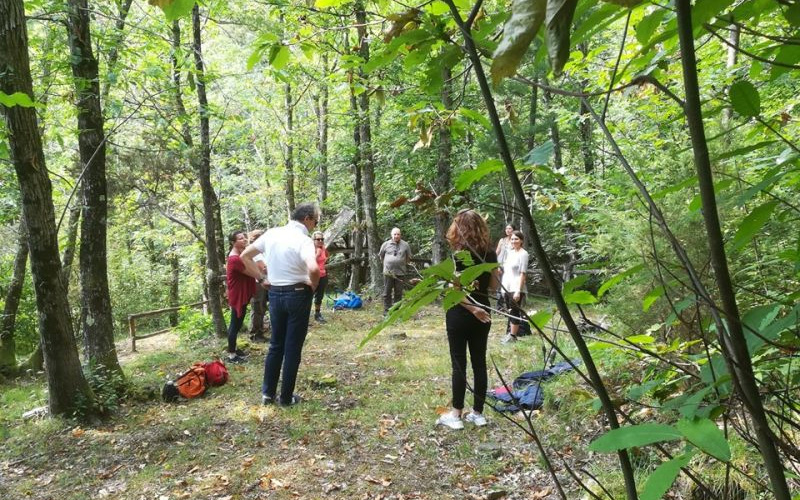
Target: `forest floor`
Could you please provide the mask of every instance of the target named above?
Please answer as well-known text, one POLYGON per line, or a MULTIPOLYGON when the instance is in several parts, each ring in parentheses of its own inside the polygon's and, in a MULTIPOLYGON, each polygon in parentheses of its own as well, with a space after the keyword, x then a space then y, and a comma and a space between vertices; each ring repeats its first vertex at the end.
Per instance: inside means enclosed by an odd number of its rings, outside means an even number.
MULTIPOLYGON (((229 366, 230 379, 226 386, 211 388, 202 398, 174 403, 160 401, 160 385, 195 361, 209 360, 224 350, 224 339, 181 340, 173 333, 138 342, 139 353, 130 353, 129 343, 120 343, 119 352, 128 380, 137 390, 105 421, 91 425, 57 419, 22 419, 22 412, 47 403, 42 377, 29 377, 0 388, 0 434, 4 443, 0 452, 0 499, 255 499, 259 498, 450 499, 557 499, 553 483, 542 465, 534 443, 513 422, 524 424, 523 414, 507 419, 487 408, 490 426, 457 431, 435 426, 435 419, 450 403, 449 358, 441 306, 430 306, 407 322, 388 327, 359 350, 358 344, 380 319, 376 303, 360 311, 327 312, 327 324, 311 324, 296 389, 305 401, 294 407, 261 406, 260 389, 266 345, 240 342, 250 355, 246 364, 229 366)), ((532 415, 545 444, 576 468, 604 467, 598 458, 572 456, 576 441, 587 441, 602 431, 594 421, 570 428, 570 415, 553 410, 570 392, 580 398, 586 391, 571 373, 558 377, 556 398, 550 393, 543 410, 532 415)), ((541 343, 530 336, 512 344, 501 344, 506 322, 497 319, 490 335, 489 355, 507 381, 524 371, 541 369, 541 343)), ((501 384, 498 374, 490 370, 490 388, 501 384)), ((575 491, 568 498, 583 497, 575 491)))

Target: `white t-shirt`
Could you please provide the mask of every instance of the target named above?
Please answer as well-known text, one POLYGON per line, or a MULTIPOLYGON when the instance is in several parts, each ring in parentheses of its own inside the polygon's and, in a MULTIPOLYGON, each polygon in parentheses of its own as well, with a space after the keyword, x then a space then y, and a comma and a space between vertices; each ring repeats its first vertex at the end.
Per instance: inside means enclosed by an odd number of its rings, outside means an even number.
POLYGON ((309 282, 309 272, 306 263, 306 259, 315 260, 315 249, 306 227, 299 222, 292 220, 287 225, 270 229, 253 242, 253 246, 261 252, 267 266, 268 280, 270 284, 278 286, 285 286, 309 282))
POLYGON ((521 275, 527 271, 529 256, 528 252, 523 249, 516 251, 512 249, 506 253, 503 265, 502 283, 503 291, 511 293, 515 292, 519 292, 523 294, 527 293, 527 288, 525 283, 521 283, 521 275))

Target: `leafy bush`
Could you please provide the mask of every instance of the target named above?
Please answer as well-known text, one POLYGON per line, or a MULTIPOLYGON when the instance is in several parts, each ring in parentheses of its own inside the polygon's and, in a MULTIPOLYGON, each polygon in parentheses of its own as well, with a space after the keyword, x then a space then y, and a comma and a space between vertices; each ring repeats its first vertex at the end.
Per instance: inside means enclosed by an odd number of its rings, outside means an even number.
POLYGON ((86 420, 89 416, 94 414, 107 415, 116 410, 127 391, 126 381, 120 373, 107 371, 104 367, 96 365, 92 360, 83 372, 94 395, 94 401, 89 401, 80 393, 77 399, 73 416, 79 420, 86 420))
POLYGON ((210 314, 205 314, 201 311, 189 308, 183 308, 180 312, 178 326, 174 329, 177 331, 179 338, 182 343, 193 342, 202 339, 210 337, 214 331, 213 320, 210 314))

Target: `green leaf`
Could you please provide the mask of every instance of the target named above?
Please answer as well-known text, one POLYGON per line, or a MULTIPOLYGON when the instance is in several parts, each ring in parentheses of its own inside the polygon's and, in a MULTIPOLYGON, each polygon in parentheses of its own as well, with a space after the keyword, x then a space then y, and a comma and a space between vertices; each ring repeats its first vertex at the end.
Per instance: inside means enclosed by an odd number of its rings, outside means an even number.
POLYGON ((334 7, 338 7, 348 3, 349 0, 316 0, 315 7, 319 9, 324 9, 334 7))
POLYGON ((528 152, 523 159, 523 164, 528 165, 544 165, 548 164, 554 151, 554 143, 550 140, 547 141, 528 152))
POLYGON ((732 245, 732 250, 738 250, 750 242, 766 223, 778 204, 778 201, 770 201, 759 206, 752 210, 744 219, 737 230, 733 238, 732 245))
POLYGON ((646 45, 660 24, 666 13, 666 9, 658 8, 643 18, 637 25, 635 29, 636 38, 640 43, 642 45, 646 45))
POLYGON ((248 71, 252 70, 258 62, 262 59, 263 55, 263 48, 259 48, 255 50, 248 58, 247 63, 247 67, 246 65, 248 71))
POLYGON ((682 419, 677 424, 677 428, 687 440, 706 453, 724 462, 731 460, 731 454, 729 444, 725 438, 723 433, 714 422, 708 419, 682 419))
POLYGON ((640 495, 640 500, 660 500, 674 482, 680 472, 681 468, 687 466, 694 454, 693 450, 681 455, 659 465, 647 479, 640 495))
POLYGON ((431 276, 440 278, 449 281, 453 281, 455 270, 455 263, 453 259, 444 259, 438 264, 428 267, 421 272, 425 276, 431 276))
POLYGON ((572 21, 578 2, 577 0, 548 0, 546 12, 546 36, 548 52, 548 56, 553 73, 557 76, 561 74, 564 66, 569 57, 570 37, 570 32, 572 21))
POLYGON ((625 271, 614 276, 603 283, 599 288, 597 292, 597 297, 600 298, 611 288, 626 278, 637 273, 642 270, 644 266, 643 264, 639 264, 625 271))
POLYGON ((498 263, 483 263, 475 265, 469 267, 463 271, 460 276, 460 281, 461 285, 466 286, 470 285, 474 281, 481 275, 487 272, 490 272, 498 267, 498 263))
POLYGON ((463 191, 469 188, 473 184, 487 175, 496 172, 503 171, 504 165, 502 161, 498 159, 491 159, 485 161, 476 167, 475 169, 467 170, 461 173, 455 183, 455 186, 458 191, 463 191))
POLYGON ((566 295, 570 293, 584 284, 588 279, 589 275, 585 274, 576 277, 572 279, 565 283, 562 287, 562 294, 566 295))
POLYGON ((715 157, 713 161, 719 161, 743 155, 748 153, 762 148, 773 144, 779 141, 775 140, 770 140, 768 141, 763 141, 756 144, 751 145, 747 146, 723 153, 715 157))
POLYGON ((488 131, 492 131, 491 123, 484 115, 478 112, 468 108, 460 108, 459 113, 463 116, 478 123, 484 127, 488 131))
POLYGON ((449 288, 445 293, 443 301, 443 306, 445 310, 448 310, 454 306, 462 301, 468 294, 464 290, 460 290, 455 288, 449 288))
POLYGON ((634 335, 626 337, 625 336, 625 340, 631 343, 639 345, 650 344, 654 343, 655 339, 649 335, 642 334, 640 335, 634 335))
POLYGON ((678 410, 683 417, 690 419, 695 417, 699 406, 707 394, 713 390, 713 386, 707 386, 688 397, 679 407, 678 410))
POLYGON ((279 70, 286 66, 289 61, 290 55, 290 51, 288 47, 281 44, 277 44, 270 47, 269 63, 275 70, 279 70))
POLYGON ((733 3, 733 0, 697 0, 693 8, 691 13, 693 29, 695 29, 710 21, 733 3))
POLYGON ((591 292, 583 290, 579 290, 563 296, 567 304, 592 304, 597 302, 597 299, 591 292))
POLYGON ((427 6, 426 10, 431 14, 435 16, 441 16, 449 13, 450 10, 447 4, 440 0, 436 0, 427 6))
POLYGON ((664 295, 666 289, 662 286, 659 286, 649 292, 648 293, 643 300, 643 311, 646 313, 657 299, 664 295))
POLYGON ((783 14, 787 21, 792 25, 796 27, 800 27, 800 3, 795 2, 783 10, 783 14))
POLYGON ((682 435, 678 430, 671 426, 663 424, 649 423, 623 427, 616 429, 612 429, 593 441, 588 448, 591 451, 609 453, 633 447, 642 446, 654 443, 673 440, 680 439, 682 435))
POLYGON ((535 313, 534 315, 530 316, 530 321, 540 329, 544 328, 553 316, 552 312, 547 310, 543 310, 535 313))
POLYGON ((779 49, 777 54, 773 60, 774 63, 780 63, 778 64, 773 64, 770 71, 770 80, 774 80, 778 77, 788 72, 792 71, 792 68, 780 65, 796 65, 800 60, 800 47, 795 45, 782 45, 779 49))
POLYGON ((163 2, 159 5, 165 15, 166 20, 170 22, 189 15, 191 12, 195 4, 195 0, 170 0, 172 1, 163 2))
POLYGON ((680 191, 697 183, 697 176, 693 176, 686 179, 675 184, 660 190, 652 194, 653 199, 660 199, 664 197, 669 194, 680 191))
POLYGON ((16 92, 10 95, 3 93, 5 92, 0 91, 0 105, 10 108, 15 106, 26 107, 33 107, 34 103, 28 95, 24 93, 20 92, 16 92))
POLYGON ((512 0, 511 15, 504 25, 503 35, 494 53, 491 68, 491 77, 495 86, 499 84, 503 78, 514 75, 523 58, 544 20, 547 7, 547 0, 512 0))
POLYGON ((754 117, 760 115, 760 98, 758 92, 753 84, 745 80, 740 80, 733 84, 729 90, 729 96, 734 110, 740 115, 748 117, 754 117))

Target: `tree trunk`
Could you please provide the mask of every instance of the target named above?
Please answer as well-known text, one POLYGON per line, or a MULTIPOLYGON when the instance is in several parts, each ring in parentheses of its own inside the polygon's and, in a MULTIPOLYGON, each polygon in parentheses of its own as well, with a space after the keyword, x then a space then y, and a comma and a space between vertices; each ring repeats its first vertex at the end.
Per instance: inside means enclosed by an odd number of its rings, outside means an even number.
MULTIPOLYGON (((5 117, 11 160, 14 166, 20 187, 23 217, 29 236, 31 266, 37 305, 39 328, 44 356, 47 362, 47 375, 50 413, 54 415, 69 413, 79 401, 93 401, 93 395, 82 373, 64 292, 59 254, 51 184, 48 176, 34 108, 18 106, 10 107, 0 106, 5 117)), ((0 4, 0 90, 9 95, 19 91, 33 98, 24 7, 21 0, 3 0, 0 4)))
POLYGON ((15 330, 16 315, 23 290, 28 254, 28 237, 24 223, 20 222, 18 233, 18 244, 14 261, 12 278, 6 294, 2 318, 0 318, 0 372, 9 375, 14 374, 17 368, 16 357, 15 330))
POLYGON ((351 269, 349 288, 354 291, 359 291, 362 283, 363 234, 362 229, 364 225, 363 220, 362 180, 361 161, 361 139, 358 115, 359 115, 358 104, 355 93, 354 80, 355 76, 351 71, 349 75, 350 85, 350 95, 351 113, 353 117, 353 138, 355 146, 353 160, 353 186, 355 201, 354 205, 355 215, 355 226, 352 233, 353 255, 354 260, 351 269))
MULTIPOLYGON (((592 121, 588 109, 583 100, 579 101, 579 133, 581 140, 581 149, 583 158, 585 174, 591 174, 595 170, 592 140, 592 121)), ((580 44, 580 49, 584 56, 588 56, 588 44, 585 42, 580 44)), ((581 91, 584 92, 588 81, 584 80, 581 83, 581 91)))
POLYGON ((119 11, 114 24, 113 37, 110 46, 106 68, 106 78, 102 90, 102 102, 106 103, 112 83, 116 78, 115 71, 119 56, 119 48, 123 41, 124 31, 126 20, 128 14, 133 0, 123 0, 118 3, 119 11))
POLYGON ((211 182, 209 111, 205 87, 205 80, 201 38, 201 28, 199 6, 195 4, 192 11, 193 29, 193 47, 200 118, 200 153, 196 163, 203 199, 206 245, 206 259, 209 309, 211 310, 216 336, 221 337, 226 337, 226 327, 221 304, 221 295, 220 290, 221 280, 216 230, 215 212, 217 204, 217 198, 211 182))
POLYGON ((291 83, 287 81, 284 86, 285 110, 286 119, 285 126, 285 186, 287 210, 290 215, 296 207, 294 179, 295 180, 293 148, 293 116, 292 89, 291 83))
MULTIPOLYGON (((173 244, 169 253, 168 260, 171 270, 169 301, 169 307, 176 307, 180 306, 179 299, 180 269, 180 265, 177 245, 173 244)), ((177 327, 179 320, 179 316, 178 312, 172 312, 169 317, 169 323, 171 327, 177 327)))
POLYGON ((329 117, 328 107, 329 105, 329 89, 327 76, 329 72, 327 52, 322 56, 323 76, 321 80, 319 94, 317 100, 315 98, 317 122, 317 149, 320 156, 318 171, 318 202, 321 207, 326 200, 328 195, 328 139, 329 117))
POLYGON ((685 95, 685 112, 694 155, 694 162, 697 174, 702 205, 702 213, 708 238, 709 252, 727 329, 718 333, 720 344, 730 372, 734 377, 739 394, 751 419, 765 467, 770 478, 773 497, 777 500, 787 500, 791 498, 787 484, 782 460, 776 446, 775 439, 765 412, 758 385, 754 374, 736 298, 735 291, 729 271, 715 195, 711 163, 704 128, 696 64, 690 0, 675 0, 685 95))
MULTIPOLYGON (((359 128, 361 153, 363 202, 365 228, 367 239, 367 258, 370 274, 370 286, 374 289, 382 288, 382 267, 377 255, 382 241, 378 238, 377 223, 377 205, 375 191, 375 169, 372 149, 368 92, 362 92, 359 96, 359 128)), ((365 64, 369 59, 369 42, 367 37, 366 20, 366 12, 362 1, 358 0, 355 5, 359 48, 359 55, 365 64)), ((361 69, 359 77, 366 86, 367 76, 361 69)))
POLYGON ((115 348, 113 322, 107 272, 107 214, 106 155, 103 117, 100 102, 99 75, 98 62, 92 51, 90 28, 90 18, 87 0, 69 0, 68 35, 71 55, 70 59, 77 97, 78 123, 78 142, 81 162, 84 168, 82 187, 81 243, 79 257, 81 286, 82 330, 86 363, 95 363, 107 372, 122 375, 115 348))
MULTIPOLYGON (((452 149, 452 136, 448 119, 441 124, 439 131, 439 146, 436 177, 434 185, 436 193, 439 197, 450 190, 452 165, 451 161, 452 149)), ((432 245, 432 263, 437 264, 447 257, 447 249, 446 232, 448 228, 449 216, 446 210, 437 210, 434 216, 434 239, 432 245)), ((449 118, 453 106, 452 97, 452 75, 451 68, 443 65, 442 70, 443 83, 441 93, 443 112, 449 118)))

